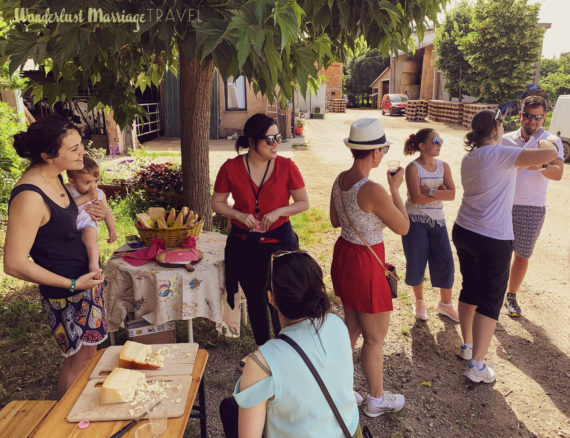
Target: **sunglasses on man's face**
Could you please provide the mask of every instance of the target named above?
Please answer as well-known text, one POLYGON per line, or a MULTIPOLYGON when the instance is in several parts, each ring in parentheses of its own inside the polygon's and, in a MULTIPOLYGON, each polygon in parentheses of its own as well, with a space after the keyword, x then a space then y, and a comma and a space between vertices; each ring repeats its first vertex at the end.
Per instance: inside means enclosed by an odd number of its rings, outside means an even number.
POLYGON ((522 115, 523 119, 527 120, 531 120, 533 119, 537 121, 541 121, 545 118, 544 114, 536 114, 536 115, 528 113, 523 112, 522 115))
POLYGON ((281 134, 278 134, 274 135, 269 135, 265 136, 265 141, 268 143, 266 144, 273 145, 275 141, 276 142, 279 144, 281 142, 282 138, 281 134))
POLYGON ((390 145, 386 145, 379 148, 379 149, 383 151, 384 154, 388 153, 389 149, 390 149, 390 145))
POLYGON ((441 137, 434 137, 434 139, 432 140, 434 144, 443 144, 443 138, 441 137))

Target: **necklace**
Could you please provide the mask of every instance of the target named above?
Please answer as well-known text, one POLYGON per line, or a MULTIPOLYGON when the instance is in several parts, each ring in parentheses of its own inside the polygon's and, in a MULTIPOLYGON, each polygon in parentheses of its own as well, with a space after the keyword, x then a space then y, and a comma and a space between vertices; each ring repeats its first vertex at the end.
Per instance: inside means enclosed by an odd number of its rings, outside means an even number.
MULTIPOLYGON (((52 183, 47 180, 40 172, 38 172, 41 178, 48 184, 53 187, 54 187, 52 183)), ((65 197, 66 195, 65 190, 64 188, 64 192, 59 194, 60 197, 65 197)), ((58 186, 57 190, 58 192, 61 191, 61 187, 60 184, 57 184, 58 186)))
POLYGON ((247 170, 248 172, 250 185, 254 195, 255 199, 255 211, 256 217, 260 210, 258 206, 258 200, 263 184, 264 184, 271 161, 270 159, 268 162, 263 177, 257 191, 255 190, 251 176, 251 174, 248 159, 248 154, 246 154, 245 157, 247 170))

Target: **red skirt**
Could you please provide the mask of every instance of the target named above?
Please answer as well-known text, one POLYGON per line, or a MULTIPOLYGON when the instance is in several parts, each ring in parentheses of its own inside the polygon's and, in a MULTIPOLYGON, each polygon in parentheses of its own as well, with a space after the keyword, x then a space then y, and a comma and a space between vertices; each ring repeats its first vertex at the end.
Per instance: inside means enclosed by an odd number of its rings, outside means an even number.
MULTIPOLYGON (((363 313, 379 313, 393 310, 391 293, 383 270, 376 259, 365 245, 352 244, 340 236, 335 244, 331 269, 331 275, 335 294, 341 299, 344 307, 348 309, 363 313)), ((384 264, 384 242, 371 246, 384 264)))

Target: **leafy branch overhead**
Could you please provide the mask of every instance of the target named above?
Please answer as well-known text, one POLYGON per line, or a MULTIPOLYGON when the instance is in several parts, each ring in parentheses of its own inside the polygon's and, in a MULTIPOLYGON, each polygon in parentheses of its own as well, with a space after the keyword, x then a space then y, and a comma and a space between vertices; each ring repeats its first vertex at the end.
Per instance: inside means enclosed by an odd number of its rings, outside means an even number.
POLYGON ((307 87, 318 87, 317 70, 341 56, 346 49, 354 49, 355 41, 363 35, 371 47, 376 47, 384 54, 411 47, 413 31, 422 34, 426 26, 426 17, 432 21, 446 0, 356 0, 351 2, 336 0, 265 0, 212 2, 175 0, 167 3, 156 0, 135 2, 127 0, 102 0, 90 2, 87 8, 83 2, 65 0, 41 0, 34 3, 27 13, 40 15, 49 9, 52 13, 64 10, 70 17, 82 13, 83 22, 59 22, 45 23, 22 18, 22 8, 26 2, 4 1, 0 13, 10 25, 0 40, 1 61, 8 60, 11 73, 23 66, 28 59, 43 67, 47 76, 32 86, 35 101, 45 97, 52 103, 74 96, 79 88, 95 86, 97 90, 89 103, 90 108, 102 104, 113 108, 115 117, 121 126, 129 123, 140 110, 136 105, 134 90, 159 84, 166 70, 178 73, 178 52, 183 51, 188 59, 199 59, 203 66, 212 61, 224 77, 244 74, 256 90, 271 97, 290 99, 297 83, 303 93, 307 87), (88 7, 110 16, 114 13, 145 18, 137 23, 119 23, 87 20, 88 7), (166 20, 169 11, 173 14, 166 20))

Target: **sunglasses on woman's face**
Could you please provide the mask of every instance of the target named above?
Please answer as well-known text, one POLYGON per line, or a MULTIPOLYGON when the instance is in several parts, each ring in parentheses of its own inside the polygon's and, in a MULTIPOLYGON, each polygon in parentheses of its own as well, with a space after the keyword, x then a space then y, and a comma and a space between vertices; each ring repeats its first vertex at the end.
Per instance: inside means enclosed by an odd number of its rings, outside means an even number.
POLYGON ((443 138, 441 137, 434 137, 434 140, 433 138, 432 142, 437 145, 438 144, 443 144, 443 138))
POLYGON ((501 115, 501 111, 502 110, 498 109, 495 116, 495 120, 499 120, 498 119, 501 115))
POLYGON ((275 135, 269 135, 265 136, 265 140, 269 145, 273 145, 275 141, 279 144, 280 143, 282 138, 281 134, 277 134, 275 135))
POLYGON ((281 251, 277 251, 271 254, 270 261, 270 281, 271 289, 273 292, 273 272, 274 260, 280 257, 292 254, 309 254, 309 251, 305 250, 295 250, 291 251, 287 250, 283 250, 281 251))
POLYGON ((540 121, 544 119, 544 114, 538 114, 536 115, 523 112, 522 115, 523 119, 527 120, 531 120, 533 119, 537 121, 540 121))

